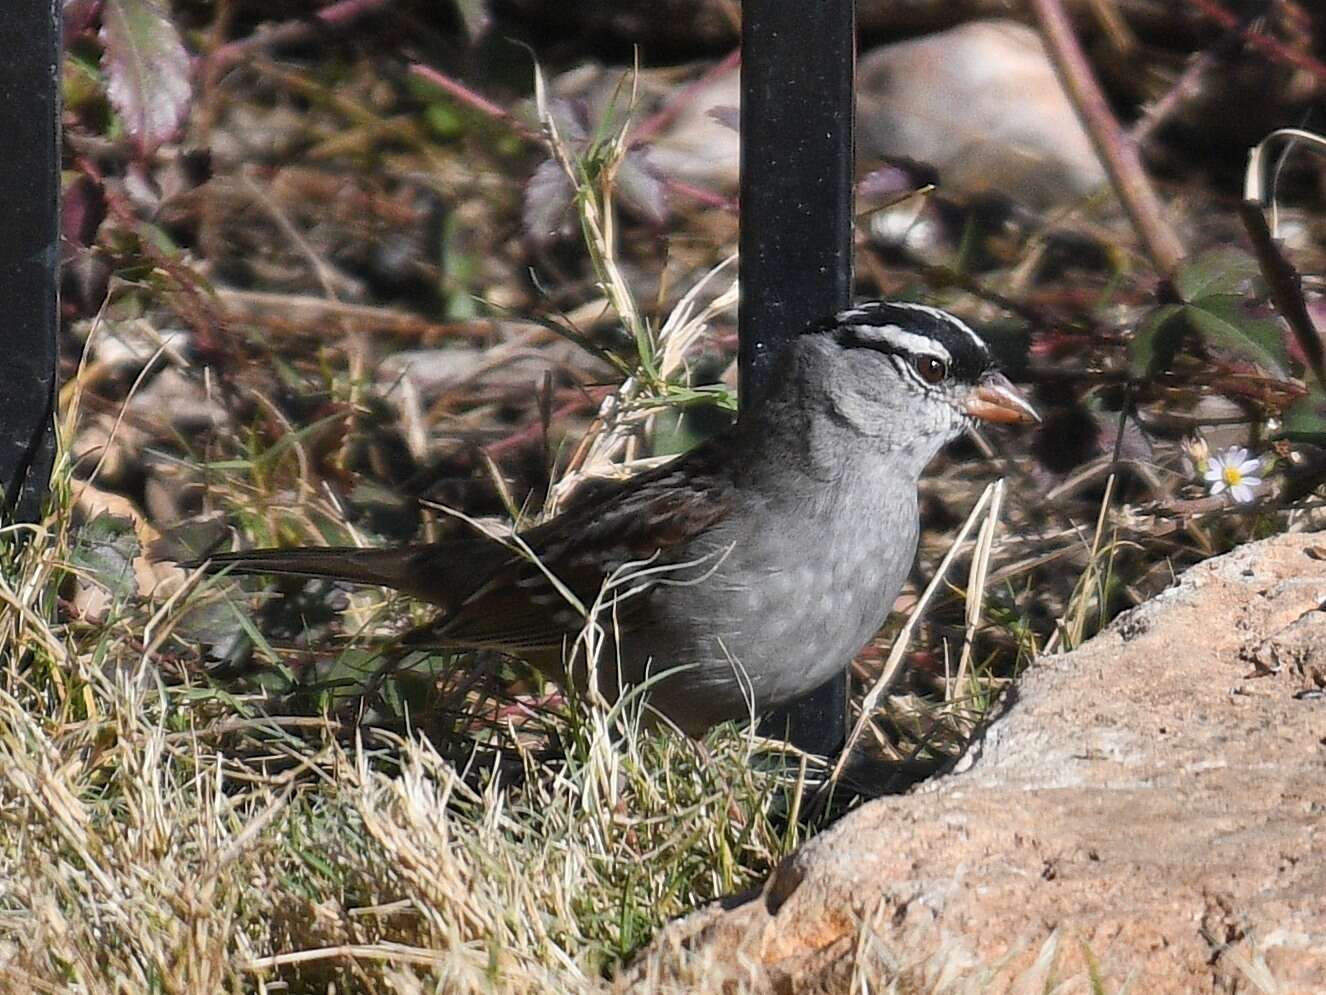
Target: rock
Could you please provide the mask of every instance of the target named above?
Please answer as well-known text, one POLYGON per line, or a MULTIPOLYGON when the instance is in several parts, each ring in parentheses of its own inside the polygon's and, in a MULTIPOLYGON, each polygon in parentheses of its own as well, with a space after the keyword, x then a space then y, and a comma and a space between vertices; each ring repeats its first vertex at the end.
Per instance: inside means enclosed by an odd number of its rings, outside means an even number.
POLYGON ((231 414, 216 398, 200 377, 187 375, 182 368, 182 364, 164 369, 129 399, 130 410, 148 424, 155 420, 163 423, 160 431, 167 435, 173 433, 188 440, 228 425, 232 418, 231 414))
POLYGON ((1037 32, 1007 19, 969 23, 945 32, 879 48, 861 57, 858 75, 858 147, 864 157, 917 160, 937 169, 941 190, 948 195, 1001 195, 1030 207, 1043 208, 1084 197, 1104 184, 1106 177, 1049 60, 1037 32))
POLYGON ((887 979, 901 973, 906 991, 1135 991, 1149 994, 1256 991, 1295 995, 1326 992, 1326 700, 1322 664, 1326 635, 1326 552, 1318 536, 1298 534, 1254 543, 1190 569, 1173 589, 1126 615, 1075 652, 1044 659, 1025 675, 1013 704, 953 773, 910 794, 870 802, 784 861, 760 891, 704 909, 669 926, 617 982, 622 991, 716 990, 723 982, 776 993, 846 990, 854 969, 887 979))
MULTIPOLYGON (((959 198, 996 194, 1035 209, 1083 198, 1105 184, 1106 177, 1034 29, 1010 20, 989 20, 966 24, 941 33, 875 48, 860 59, 857 91, 858 151, 866 167, 882 159, 921 162, 938 172, 942 193, 959 198)), ((648 150, 651 169, 664 176, 726 194, 736 193, 740 152, 736 125, 741 99, 740 73, 734 69, 691 84, 677 103, 675 115, 652 140, 648 150)), ((557 77, 551 90, 566 102, 580 105, 587 122, 602 119, 621 103, 623 69, 585 66, 557 77)), ((646 108, 655 110, 677 93, 677 84, 659 72, 643 74, 639 86, 646 108)))
POLYGON ((149 437, 147 433, 132 423, 120 420, 109 414, 99 414, 89 417, 76 434, 70 446, 70 453, 77 474, 85 477, 93 474, 100 485, 111 489, 131 487, 139 477, 141 471, 140 460, 141 452, 149 437))

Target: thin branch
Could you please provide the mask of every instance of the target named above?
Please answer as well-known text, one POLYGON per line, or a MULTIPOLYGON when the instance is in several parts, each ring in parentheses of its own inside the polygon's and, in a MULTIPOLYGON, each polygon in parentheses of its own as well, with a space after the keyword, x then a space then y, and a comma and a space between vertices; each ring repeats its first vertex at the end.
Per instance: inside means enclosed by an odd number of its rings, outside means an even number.
MULTIPOLYGON (((456 80, 429 66, 416 63, 410 66, 410 73, 442 89, 458 101, 489 118, 503 124, 524 140, 545 147, 549 146, 546 137, 500 106, 456 80)), ((669 177, 660 177, 667 190, 709 207, 735 213, 738 208, 734 200, 721 194, 669 177)), ((669 120, 666 108, 644 122, 628 136, 631 147, 645 142, 669 120)), ((720 65, 730 68, 725 60, 720 65)), ((712 77, 712 73, 705 76, 706 80, 712 77)))
POLYGON ((1141 240, 1146 253, 1165 281, 1170 284, 1185 254, 1184 246, 1163 218, 1163 207, 1141 164, 1136 146, 1119 126, 1080 46, 1060 0, 1030 0, 1030 4, 1058 73, 1121 202, 1141 240))
POLYGON ((409 964, 428 967, 439 967, 445 963, 445 952, 393 943, 374 944, 344 944, 337 946, 298 950, 240 962, 239 969, 248 973, 257 973, 285 966, 306 964, 314 962, 332 960, 346 960, 409 964))
POLYGON ((1169 121, 1187 102, 1200 94, 1202 76, 1215 64, 1217 57, 1214 49, 1208 49, 1199 53, 1193 58, 1163 97, 1144 109, 1143 115, 1133 126, 1130 137, 1138 148, 1146 146, 1162 125, 1169 121))
POLYGON ((481 451, 492 458, 500 458, 514 451, 538 441, 549 425, 558 424, 581 412, 595 408, 606 394, 605 388, 584 391, 578 396, 549 413, 546 425, 542 420, 536 421, 497 441, 487 444, 481 451))
POLYGON ((1302 291, 1301 276, 1276 242, 1264 212, 1269 200, 1265 179, 1265 161, 1268 149, 1289 142, 1299 142, 1319 155, 1326 155, 1326 140, 1316 134, 1295 129, 1278 129, 1251 150, 1245 176, 1245 195, 1239 206, 1239 213, 1250 238, 1262 274, 1267 283, 1272 300, 1291 330, 1318 382, 1326 388, 1326 363, 1320 333, 1312 318, 1302 291))
POLYGON ((663 184, 669 191, 688 198, 702 205, 732 213, 737 213, 738 207, 736 199, 698 186, 668 177, 662 177, 663 184))
POLYGON ((442 89, 455 99, 488 117, 504 124, 516 134, 530 142, 544 146, 548 145, 544 136, 504 108, 489 100, 463 84, 432 67, 419 63, 412 63, 409 68, 411 74, 442 89))
POLYGON ((1236 31, 1248 45, 1277 61, 1288 63, 1313 75, 1319 83, 1326 83, 1326 64, 1307 53, 1299 51, 1268 35, 1250 30, 1236 15, 1214 0, 1188 0, 1189 4, 1197 9, 1205 16, 1227 30, 1236 31))
POLYGON ((353 331, 416 338, 428 345, 450 338, 466 338, 488 343, 499 330, 518 327, 539 328, 535 323, 503 322, 484 318, 442 323, 430 321, 411 313, 388 307, 349 303, 296 294, 217 288, 216 295, 224 315, 231 320, 259 319, 273 322, 267 330, 277 332, 322 330, 330 319, 341 322, 353 331))
POLYGON ((392 0, 339 0, 318 10, 311 19, 298 19, 263 27, 246 37, 220 46, 207 58, 205 72, 214 78, 225 70, 244 60, 256 50, 300 43, 311 38, 322 28, 343 28, 363 16, 387 5, 392 0))
POLYGON ((1239 213, 1250 238, 1262 275, 1266 281, 1271 298, 1281 315, 1285 319, 1319 383, 1326 388, 1326 364, 1320 335, 1311 316, 1302 292, 1300 275, 1275 241, 1266 220, 1262 205, 1254 201, 1242 201, 1239 206, 1239 213))

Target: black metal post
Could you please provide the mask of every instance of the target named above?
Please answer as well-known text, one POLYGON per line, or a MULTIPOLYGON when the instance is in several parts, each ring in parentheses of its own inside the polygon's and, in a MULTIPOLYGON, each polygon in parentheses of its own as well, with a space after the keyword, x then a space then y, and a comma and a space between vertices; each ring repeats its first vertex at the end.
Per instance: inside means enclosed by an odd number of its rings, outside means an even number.
MULTIPOLYGON (((747 405, 764 390, 768 372, 782 344, 803 326, 848 306, 852 293, 853 142, 853 89, 855 70, 855 0, 744 0, 742 16, 741 192, 739 358, 741 403, 747 405)), ((779 736, 786 730, 795 744, 812 753, 831 755, 844 742, 847 686, 845 673, 768 721, 767 732, 779 736)))
POLYGON ((0 241, 0 475, 6 520, 37 520, 47 489, 54 452, 53 413, 55 384, 60 170, 59 121, 61 69, 60 65, 60 0, 7 0, 0 8, 0 35, 7 39, 4 59, 0 61, 0 135, 4 135, 5 153, 0 159, 0 213, 5 235, 0 241))

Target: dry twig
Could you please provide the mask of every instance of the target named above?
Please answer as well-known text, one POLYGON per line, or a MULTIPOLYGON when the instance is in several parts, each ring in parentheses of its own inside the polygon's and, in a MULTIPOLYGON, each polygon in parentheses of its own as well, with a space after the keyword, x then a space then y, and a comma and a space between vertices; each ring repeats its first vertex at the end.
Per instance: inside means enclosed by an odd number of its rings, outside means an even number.
POLYGON ((1029 0, 1059 75, 1122 204, 1141 240, 1148 256, 1165 282, 1172 281, 1186 253, 1179 239, 1164 219, 1164 209, 1142 166, 1136 146, 1121 129, 1075 35, 1070 21, 1060 0, 1029 0))

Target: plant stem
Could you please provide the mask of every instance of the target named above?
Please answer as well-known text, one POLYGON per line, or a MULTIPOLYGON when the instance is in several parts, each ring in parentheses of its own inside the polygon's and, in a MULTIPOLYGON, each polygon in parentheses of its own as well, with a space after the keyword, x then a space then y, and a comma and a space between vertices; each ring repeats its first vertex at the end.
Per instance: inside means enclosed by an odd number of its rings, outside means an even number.
POLYGON ((1163 207, 1142 166, 1136 146, 1120 128, 1081 48, 1060 0, 1030 0, 1030 4, 1060 78, 1071 101, 1100 158, 1113 187, 1141 240, 1145 251, 1167 285, 1171 284, 1186 251, 1163 217, 1163 207))
POLYGON ((1197 8, 1205 16, 1227 30, 1235 31, 1249 47, 1256 49, 1271 59, 1292 65, 1314 76, 1319 83, 1326 83, 1326 64, 1309 53, 1300 51, 1266 34, 1250 30, 1237 16, 1215 0, 1188 0, 1190 5, 1197 8))

